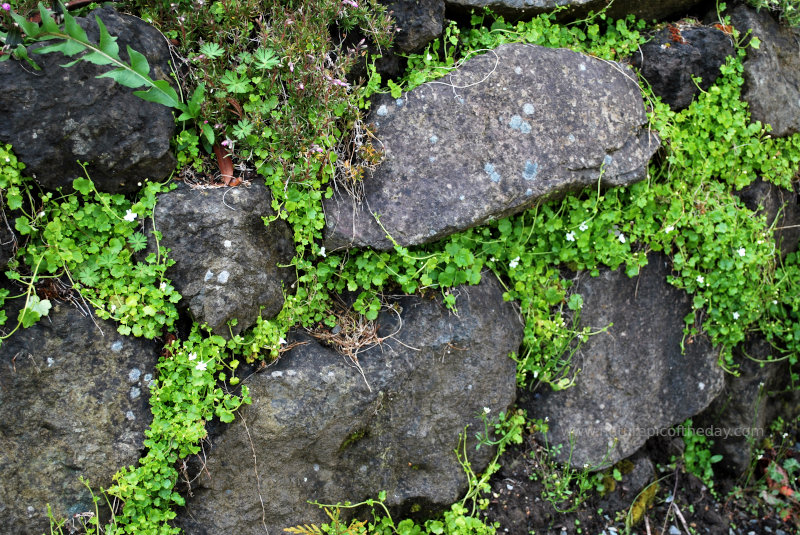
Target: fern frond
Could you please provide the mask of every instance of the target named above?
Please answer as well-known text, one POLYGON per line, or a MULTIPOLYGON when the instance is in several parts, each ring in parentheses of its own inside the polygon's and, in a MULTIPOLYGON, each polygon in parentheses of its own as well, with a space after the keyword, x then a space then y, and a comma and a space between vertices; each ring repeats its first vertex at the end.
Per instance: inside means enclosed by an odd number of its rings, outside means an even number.
POLYGON ((164 80, 153 80, 150 76, 150 67, 144 55, 127 46, 127 50, 130 60, 129 65, 119 57, 119 47, 116 41, 116 37, 112 37, 99 17, 95 17, 100 33, 99 43, 92 43, 85 32, 62 5, 64 17, 64 28, 59 27, 48 10, 40 2, 39 6, 41 25, 27 21, 24 17, 12 12, 11 16, 28 37, 39 41, 50 40, 61 40, 55 43, 35 50, 37 54, 60 52, 66 56, 71 57, 86 52, 76 59, 61 66, 69 67, 80 61, 87 61, 100 66, 109 65, 114 68, 97 76, 99 78, 110 78, 121 85, 135 89, 144 88, 133 93, 144 100, 157 103, 183 111, 187 111, 187 106, 181 101, 176 91, 164 80))

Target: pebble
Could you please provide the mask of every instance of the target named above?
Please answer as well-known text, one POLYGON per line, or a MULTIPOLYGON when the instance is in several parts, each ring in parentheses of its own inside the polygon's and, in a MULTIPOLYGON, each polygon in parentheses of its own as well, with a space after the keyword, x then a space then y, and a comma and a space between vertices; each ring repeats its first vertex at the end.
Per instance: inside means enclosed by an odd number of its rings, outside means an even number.
POLYGON ((672 535, 681 535, 681 531, 676 527, 677 526, 671 525, 669 529, 669 534, 672 535))

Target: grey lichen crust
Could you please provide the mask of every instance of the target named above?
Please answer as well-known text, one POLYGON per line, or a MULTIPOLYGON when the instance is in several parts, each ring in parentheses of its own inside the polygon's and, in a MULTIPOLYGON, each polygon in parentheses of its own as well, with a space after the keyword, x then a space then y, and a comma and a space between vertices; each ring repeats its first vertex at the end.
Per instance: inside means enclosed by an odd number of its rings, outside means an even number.
POLYGON ((626 67, 567 50, 517 44, 505 45, 468 61, 449 77, 423 85, 395 100, 385 96, 374 104, 372 119, 386 157, 373 174, 365 179, 363 203, 338 195, 326 201, 327 234, 325 243, 330 249, 349 246, 368 246, 383 250, 393 247, 386 233, 403 246, 421 244, 526 209, 539 199, 548 198, 601 182, 605 186, 628 185, 645 177, 647 162, 660 144, 658 138, 649 131, 642 98, 634 74, 626 67))

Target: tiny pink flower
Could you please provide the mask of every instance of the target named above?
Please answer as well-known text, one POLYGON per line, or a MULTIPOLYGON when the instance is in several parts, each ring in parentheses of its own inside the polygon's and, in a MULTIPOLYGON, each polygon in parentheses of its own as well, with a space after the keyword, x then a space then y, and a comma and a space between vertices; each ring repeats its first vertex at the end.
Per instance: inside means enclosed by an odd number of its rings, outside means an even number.
POLYGON ((11 7, 9 3, 3 3, 1 7, 2 7, 2 9, 6 11, 10 11, 11 9, 11 7))
POLYGON ((294 62, 289 62, 288 65, 290 72, 294 72, 294 62))
POLYGON ((344 5, 348 5, 352 7, 357 8, 359 7, 357 3, 355 1, 351 0, 342 0, 342 4, 344 5))

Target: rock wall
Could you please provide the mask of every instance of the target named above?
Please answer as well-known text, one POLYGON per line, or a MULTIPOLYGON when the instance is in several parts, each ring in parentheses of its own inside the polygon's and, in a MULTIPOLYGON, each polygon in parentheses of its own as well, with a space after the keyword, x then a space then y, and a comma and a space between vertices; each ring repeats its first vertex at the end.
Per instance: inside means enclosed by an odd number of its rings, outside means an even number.
MULTIPOLYGON (((329 502, 367 498, 387 489, 387 503, 398 512, 436 513, 458 499, 467 484, 453 452, 465 427, 474 470, 484 469, 493 451, 474 448, 480 414, 505 412, 516 399, 515 364, 507 355, 519 349, 523 330, 514 304, 503 301, 502 283, 486 272, 480 285, 455 289, 457 313, 446 309, 440 299, 416 296, 393 297, 377 322, 378 327, 354 354, 298 331, 290 342, 299 344, 266 370, 246 378, 254 399, 232 424, 215 433, 179 524, 190 534, 255 533, 326 519, 307 499, 329 502)), ((564 50, 511 44, 470 60, 448 77, 393 99, 384 96, 374 103, 373 119, 387 158, 365 182, 364 200, 336 197, 325 202, 327 248, 370 247, 381 250, 430 242, 601 181, 604 186, 628 185, 642 179, 660 141, 647 128, 644 104, 631 67, 564 50)), ((90 496, 78 476, 105 487, 119 467, 135 463, 142 453, 143 433, 150 419, 146 399, 159 351, 155 344, 118 335, 113 325, 86 316, 67 303, 57 306, 46 320, 3 341, 0 350, 0 525, 11 534, 47 531, 46 504, 61 516, 91 510, 90 496)), ((519 406, 550 422, 550 441, 562 444, 562 461, 576 435, 571 462, 602 467, 638 452, 650 429, 663 429, 692 416, 729 427, 742 425, 750 411, 767 414, 760 384, 778 388, 779 377, 748 368, 740 379, 725 378, 716 363, 716 350, 701 336, 681 352, 683 319, 690 307, 686 295, 667 284, 670 261, 655 253, 637 279, 608 269, 595 279, 578 273, 585 300, 580 322, 595 328, 611 327, 579 348, 574 366, 582 368, 572 389, 556 392, 522 392, 519 406)), ((87 159, 92 177, 104 191, 133 192, 143 179, 167 176, 175 164, 168 148, 174 122, 166 109, 121 93, 86 63, 64 72, 47 56, 41 58, 46 84, 13 62, 0 63, 0 141, 10 142, 44 189, 55 189, 81 173, 72 162, 87 159)), ((217 334, 240 333, 258 318, 276 315, 294 278, 282 268, 293 252, 288 228, 278 220, 265 227, 261 218, 272 214, 268 190, 255 184, 250 188, 203 190, 183 186, 161 197, 154 215, 176 262, 169 273, 184 296, 183 310, 217 334)), ((756 117, 772 125, 776 136, 798 132, 798 31, 778 27, 768 15, 738 6, 732 16, 766 43, 745 62, 746 97, 756 117)), ((635 60, 654 87, 676 110, 688 105, 696 91, 686 83, 693 75, 712 80, 731 48, 722 30, 691 24, 684 42, 666 44, 663 34, 635 60)), ((784 254, 797 247, 798 195, 758 182, 739 194, 751 208, 761 208, 777 226, 784 254)), ((445 1, 386 1, 402 21, 398 51, 419 50, 441 32, 445 1)), ((165 45, 150 29, 104 8, 99 12, 111 29, 147 54, 157 78, 167 73, 165 45)), ((624 2, 625 10, 652 18, 685 12, 695 1, 624 2)), ((490 4, 518 18, 552 7, 553 2, 497 2, 490 4)), ((747 443, 720 441, 731 471, 742 471, 747 443)), ((445 3, 453 9, 490 3, 455 0, 445 3)), ((596 3, 572 1, 573 14, 596 3)))

